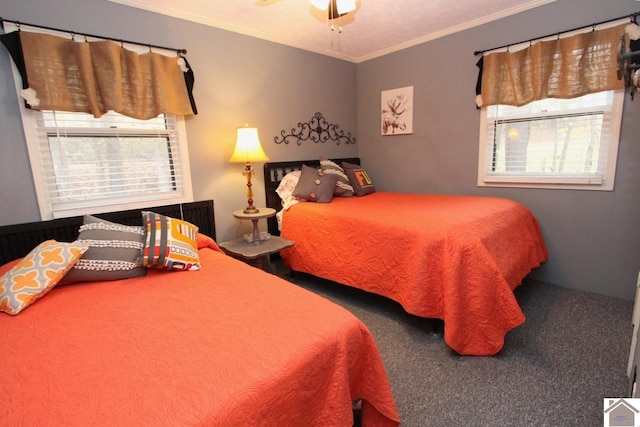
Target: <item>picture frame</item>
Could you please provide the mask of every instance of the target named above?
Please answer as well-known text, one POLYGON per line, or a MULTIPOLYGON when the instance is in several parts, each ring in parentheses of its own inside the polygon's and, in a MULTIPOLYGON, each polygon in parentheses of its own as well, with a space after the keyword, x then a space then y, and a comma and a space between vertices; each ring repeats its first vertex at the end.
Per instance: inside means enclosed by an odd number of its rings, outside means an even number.
POLYGON ((413 102, 414 86, 406 87, 382 91, 381 94, 381 135, 386 136, 394 135, 413 134, 413 102))

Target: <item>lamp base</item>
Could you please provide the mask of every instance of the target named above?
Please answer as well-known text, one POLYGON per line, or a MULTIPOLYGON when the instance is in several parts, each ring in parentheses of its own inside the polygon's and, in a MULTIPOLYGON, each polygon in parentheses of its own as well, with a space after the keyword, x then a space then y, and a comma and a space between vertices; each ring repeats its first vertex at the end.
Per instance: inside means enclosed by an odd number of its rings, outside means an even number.
POLYGON ((243 211, 244 214, 255 214, 260 212, 258 208, 256 208, 253 206, 247 206, 243 211))

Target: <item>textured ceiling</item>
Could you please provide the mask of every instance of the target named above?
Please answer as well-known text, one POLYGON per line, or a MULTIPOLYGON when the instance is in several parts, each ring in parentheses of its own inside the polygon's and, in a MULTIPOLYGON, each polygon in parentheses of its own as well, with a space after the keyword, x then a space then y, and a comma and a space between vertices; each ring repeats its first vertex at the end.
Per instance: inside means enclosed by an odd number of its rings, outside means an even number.
POLYGON ((358 0, 356 10, 336 20, 327 21, 327 13, 314 8, 308 0, 109 0, 114 2, 188 20, 199 23, 355 62, 360 62, 529 9, 555 1, 551 0, 358 0))

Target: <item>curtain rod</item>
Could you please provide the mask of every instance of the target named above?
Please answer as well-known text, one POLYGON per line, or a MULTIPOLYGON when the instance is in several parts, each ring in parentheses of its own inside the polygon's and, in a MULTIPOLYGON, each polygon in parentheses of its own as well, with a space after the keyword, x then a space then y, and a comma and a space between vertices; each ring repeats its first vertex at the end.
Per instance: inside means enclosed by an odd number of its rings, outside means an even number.
POLYGON ((524 43, 542 39, 557 35, 557 36, 579 30, 591 27, 595 28, 596 26, 628 18, 635 22, 638 15, 640 15, 640 11, 634 13, 603 21, 591 24, 578 27, 572 29, 546 35, 514 43, 510 43, 505 45, 486 50, 474 51, 474 55, 485 54, 483 53, 488 52, 517 45, 524 43))
POLYGON ((121 39, 117 39, 86 33, 77 32, 50 27, 41 25, 33 24, 12 20, 5 19, 0 16, 0 24, 4 30, 3 22, 7 22, 15 24, 19 29, 21 25, 37 28, 71 34, 72 37, 76 35, 94 38, 119 42, 122 44, 125 43, 152 48, 174 51, 178 54, 186 54, 188 50, 167 47, 121 39))

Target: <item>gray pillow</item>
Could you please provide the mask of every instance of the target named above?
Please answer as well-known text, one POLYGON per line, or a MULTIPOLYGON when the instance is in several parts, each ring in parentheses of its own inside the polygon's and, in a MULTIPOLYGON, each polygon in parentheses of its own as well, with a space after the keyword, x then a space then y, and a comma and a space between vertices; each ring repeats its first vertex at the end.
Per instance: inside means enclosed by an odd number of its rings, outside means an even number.
POLYGON ((297 184, 292 194, 294 196, 312 202, 328 203, 332 200, 338 176, 334 174, 324 174, 321 169, 313 168, 303 164, 301 170, 301 174, 297 184))
POLYGON ((147 269, 138 263, 144 246, 145 234, 144 226, 128 226, 110 222, 90 215, 84 215, 83 224, 79 230, 78 241, 88 244, 89 248, 65 276, 61 282, 65 283, 87 281, 100 281, 117 280, 142 276, 146 275, 147 269))
POLYGON ((364 168, 359 165, 353 164, 346 162, 342 162, 342 167, 343 167, 351 185, 352 185, 356 196, 362 196, 376 192, 375 191, 375 186, 364 168))
POLYGON ((336 186, 334 190, 334 196, 343 197, 350 197, 354 195, 354 190, 343 168, 334 162, 330 160, 326 159, 321 159, 320 162, 323 173, 328 174, 335 174, 338 178, 336 182, 336 186))

